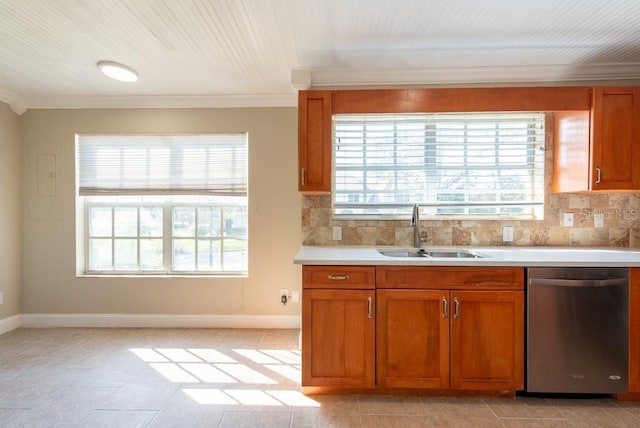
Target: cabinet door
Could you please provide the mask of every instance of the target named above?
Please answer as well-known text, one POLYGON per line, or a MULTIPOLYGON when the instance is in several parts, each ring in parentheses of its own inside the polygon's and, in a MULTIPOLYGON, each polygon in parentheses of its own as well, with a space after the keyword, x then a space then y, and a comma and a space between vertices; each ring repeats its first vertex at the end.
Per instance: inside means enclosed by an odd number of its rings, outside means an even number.
POLYGON ((522 390, 524 385, 524 293, 520 291, 452 291, 451 344, 451 387, 455 389, 490 390, 522 390))
POLYGON ((596 87, 593 92, 591 127, 592 133, 592 156, 591 181, 593 190, 615 189, 619 190, 640 189, 640 172, 637 167, 640 162, 640 89, 633 87, 596 87))
POLYGON ((302 326, 302 386, 319 386, 373 388, 375 380, 375 290, 327 290, 303 289, 302 326))
POLYGON ((433 388, 449 388, 449 323, 446 304, 450 292, 438 290, 377 290, 378 307, 376 312, 378 337, 377 348, 377 375, 378 385, 382 387, 433 388))
POLYGON ((553 158, 553 192, 579 192, 592 190, 590 172, 591 166, 590 137, 590 111, 566 111, 554 113, 553 158))
POLYGON ((331 91, 300 91, 298 102, 298 141, 299 173, 298 182, 300 192, 315 193, 331 193, 331 165, 332 161, 331 146, 332 139, 331 132, 331 91))

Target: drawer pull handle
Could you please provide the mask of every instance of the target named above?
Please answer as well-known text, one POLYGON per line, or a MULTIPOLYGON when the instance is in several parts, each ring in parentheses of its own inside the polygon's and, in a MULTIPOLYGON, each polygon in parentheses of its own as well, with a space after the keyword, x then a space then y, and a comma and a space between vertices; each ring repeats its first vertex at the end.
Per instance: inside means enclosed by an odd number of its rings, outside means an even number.
POLYGON ((448 301, 446 297, 444 297, 442 298, 443 304, 443 319, 446 319, 448 316, 448 301))
POLYGON ((455 305, 454 314, 454 319, 455 319, 459 318, 460 314, 459 310, 460 308, 460 303, 457 297, 455 297, 454 300, 455 305))
POLYGON ((373 317, 372 298, 370 295, 368 298, 368 313, 367 315, 369 319, 372 319, 373 317))
POLYGON ((596 167, 596 179, 595 184, 600 184, 601 182, 601 169, 600 167, 596 167))
POLYGON ((305 168, 301 168, 301 186, 304 187, 306 183, 305 182, 305 168))
POLYGON ((348 275, 329 275, 328 278, 330 280, 341 281, 350 279, 350 276, 348 275))

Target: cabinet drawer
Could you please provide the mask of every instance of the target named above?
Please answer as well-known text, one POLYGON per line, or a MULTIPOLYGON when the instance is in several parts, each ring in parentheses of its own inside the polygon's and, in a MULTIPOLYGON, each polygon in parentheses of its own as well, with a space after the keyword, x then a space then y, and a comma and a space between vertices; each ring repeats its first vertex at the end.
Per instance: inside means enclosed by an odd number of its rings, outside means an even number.
POLYGON ((371 266, 302 266, 302 280, 303 288, 349 289, 375 289, 375 267, 371 266))
POLYGON ((377 288, 395 289, 399 288, 408 289, 468 289, 497 290, 519 290, 524 289, 524 269, 519 267, 412 267, 390 266, 378 266, 376 273, 377 288))

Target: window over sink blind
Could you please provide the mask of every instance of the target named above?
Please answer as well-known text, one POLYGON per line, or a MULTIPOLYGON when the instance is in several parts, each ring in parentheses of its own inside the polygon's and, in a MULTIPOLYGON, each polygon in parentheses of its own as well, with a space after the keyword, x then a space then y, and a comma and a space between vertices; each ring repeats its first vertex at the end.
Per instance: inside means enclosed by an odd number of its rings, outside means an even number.
POLYGON ((410 213, 410 207, 417 202, 426 218, 541 218, 544 198, 544 113, 467 113, 461 114, 393 114, 333 115, 333 205, 335 215, 382 216, 394 216, 410 213))

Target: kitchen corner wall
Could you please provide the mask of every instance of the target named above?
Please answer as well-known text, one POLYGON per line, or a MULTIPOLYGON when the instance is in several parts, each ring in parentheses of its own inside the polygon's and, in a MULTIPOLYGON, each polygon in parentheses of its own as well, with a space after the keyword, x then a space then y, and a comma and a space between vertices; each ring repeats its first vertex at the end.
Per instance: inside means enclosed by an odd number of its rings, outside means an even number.
MULTIPOLYGON (((544 220, 528 221, 506 220, 421 220, 421 231, 425 246, 497 246, 506 245, 502 240, 502 226, 514 226, 514 241, 508 244, 514 246, 623 247, 640 248, 640 193, 553 194, 551 188, 552 181, 553 129, 553 114, 547 114, 546 124, 545 165, 545 199, 544 220), (561 222, 564 213, 574 213, 574 227, 564 227, 561 222), (603 214, 605 227, 594 228, 594 214, 603 214)), ((389 245, 412 246, 413 229, 409 224, 410 212, 404 220, 367 220, 361 221, 332 219, 331 195, 302 195, 302 229, 303 245, 389 245), (342 227, 342 240, 332 240, 332 229, 335 225, 342 227)))
MULTIPOLYGON (((0 102, 0 192, 2 199, 0 206, 0 291, 3 301, 0 305, 0 321, 19 314, 21 310, 21 253, 22 249, 21 220, 21 153, 19 126, 19 117, 11 110, 7 104, 0 102)), ((2 329, 0 324, 0 334, 2 329)))

